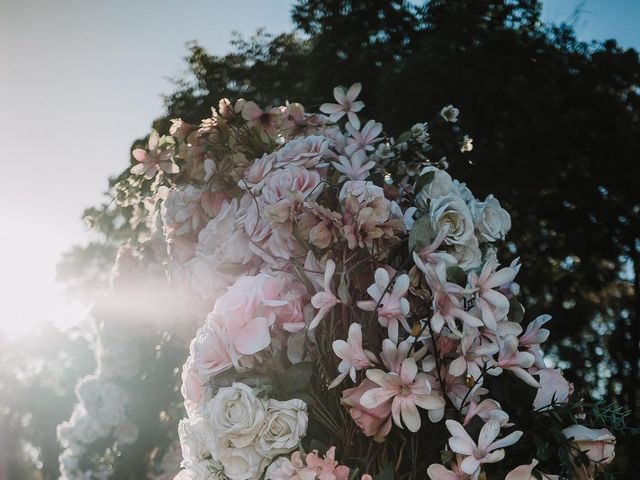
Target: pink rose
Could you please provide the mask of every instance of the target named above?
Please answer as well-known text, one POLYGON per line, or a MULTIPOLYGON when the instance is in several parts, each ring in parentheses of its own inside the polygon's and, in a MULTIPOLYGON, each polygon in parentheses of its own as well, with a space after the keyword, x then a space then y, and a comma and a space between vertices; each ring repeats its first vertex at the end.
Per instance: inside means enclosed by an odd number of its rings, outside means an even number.
POLYGON ((368 379, 364 379, 357 387, 349 389, 343 391, 342 403, 349 408, 349 412, 354 421, 367 437, 371 437, 378 442, 382 442, 391 430, 391 402, 389 401, 383 403, 376 408, 370 409, 363 407, 360 403, 360 398, 368 391, 379 386, 368 379))
POLYGON ((588 466, 580 465, 575 466, 576 479, 581 480, 590 480, 594 478, 596 469, 599 469, 612 461, 615 455, 615 446, 616 440, 614 435, 608 429, 591 429, 581 425, 573 425, 563 430, 565 437, 571 440, 572 445, 578 450, 583 451, 592 463, 588 466))

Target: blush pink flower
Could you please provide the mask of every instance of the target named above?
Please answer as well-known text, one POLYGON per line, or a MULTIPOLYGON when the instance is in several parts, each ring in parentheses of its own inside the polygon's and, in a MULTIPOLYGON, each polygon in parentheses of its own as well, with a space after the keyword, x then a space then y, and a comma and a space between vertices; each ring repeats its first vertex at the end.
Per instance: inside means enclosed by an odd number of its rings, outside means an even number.
POLYGON ((465 473, 472 476, 472 478, 477 478, 480 468, 482 464, 501 462, 505 455, 504 448, 514 444, 519 440, 522 435, 522 431, 516 431, 496 441, 496 439, 500 433, 500 425, 498 421, 494 419, 490 419, 482 428, 480 432, 477 444, 469 435, 461 424, 452 420, 446 420, 446 426, 452 436, 448 442, 451 450, 465 456, 460 465, 460 469, 465 473))
POLYGON ((368 379, 364 379, 357 387, 349 389, 343 390, 341 403, 347 407, 352 418, 356 424, 366 436, 371 437, 377 442, 382 442, 389 433, 391 429, 391 400, 384 402, 372 409, 366 408, 361 405, 361 398, 367 392, 378 387, 375 383, 368 379))
POLYGON ((558 480, 560 476, 554 475, 545 474, 536 469, 536 475, 533 474, 534 469, 539 463, 537 459, 533 459, 530 465, 522 465, 512 470, 506 475, 505 480, 558 480))
POLYGON ((394 423, 403 429, 403 425, 412 432, 417 432, 421 425, 421 420, 418 406, 426 410, 437 410, 444 407, 445 403, 443 398, 431 394, 431 387, 425 374, 418 371, 415 359, 409 357, 402 364, 400 375, 389 373, 376 369, 367 370, 367 377, 379 386, 368 391, 361 397, 361 405, 366 408, 372 409, 393 398, 391 408, 394 423))
POLYGON ((411 329, 406 320, 406 316, 409 312, 409 303, 405 296, 408 290, 410 282, 409 276, 406 274, 399 275, 390 289, 391 280, 387 271, 383 268, 378 268, 374 274, 375 282, 366 290, 373 300, 357 301, 357 306, 363 310, 372 312, 377 310, 378 322, 389 330, 389 337, 393 342, 397 343, 398 339, 399 329, 398 325, 401 324, 406 331, 410 333, 411 329))
POLYGON ((472 478, 460 469, 459 464, 462 460, 462 456, 458 455, 456 461, 450 465, 450 470, 440 464, 431 464, 427 470, 427 473, 431 480, 469 480, 472 478))
POLYGON ((349 157, 340 155, 337 162, 331 162, 335 169, 341 173, 340 181, 344 180, 359 181, 366 180, 369 176, 369 171, 377 165, 373 160, 368 160, 365 150, 358 150, 349 157))
POLYGON ((501 373, 502 369, 511 371, 516 376, 532 387, 539 389, 540 385, 527 370, 533 365, 535 358, 531 353, 518 351, 518 339, 513 335, 507 335, 501 342, 498 360, 488 373, 495 376, 501 373))
POLYGON ((154 130, 151 134, 148 141, 148 151, 140 148, 132 150, 132 155, 139 163, 133 166, 129 171, 135 175, 144 175, 144 178, 151 179, 160 171, 167 173, 174 174, 179 172, 179 168, 172 160, 172 153, 169 149, 159 150, 160 137, 158 133, 154 130))
POLYGON ((509 310, 509 300, 501 293, 497 289, 512 282, 517 273, 516 269, 509 267, 496 271, 497 263, 496 257, 486 262, 479 276, 474 270, 469 275, 469 281, 470 287, 474 293, 476 304, 480 310, 483 322, 487 328, 493 331, 497 330, 497 322, 503 319, 507 314, 509 310))
POLYGON ((364 108, 364 103, 356 100, 362 88, 361 83, 355 83, 347 91, 342 87, 334 87, 334 97, 337 103, 325 103, 320 106, 320 111, 329 115, 330 122, 337 122, 346 114, 352 126, 356 129, 360 129, 360 121, 356 113, 360 111, 364 108))
POLYGON ((361 130, 354 128, 351 124, 347 124, 346 128, 351 137, 347 139, 347 144, 344 152, 349 156, 360 150, 368 151, 370 152, 375 150, 374 144, 380 139, 378 137, 382 131, 382 124, 374 121, 375 120, 369 120, 361 130))
POLYGON ((328 387, 330 390, 338 385, 349 375, 352 381, 356 382, 356 372, 361 369, 373 366, 376 360, 374 354, 368 350, 364 350, 362 346, 362 330, 360 324, 356 323, 352 323, 349 329, 347 341, 341 340, 334 341, 332 345, 334 352, 341 360, 338 366, 339 375, 328 387))
POLYGON ((275 108, 265 111, 260 108, 254 101, 249 101, 244 103, 242 110, 242 117, 252 126, 263 130, 268 133, 273 134, 277 129, 281 114, 279 109, 275 108))
POLYGON ((324 317, 336 304, 340 303, 339 299, 332 293, 331 284, 336 266, 333 260, 329 259, 326 263, 323 284, 324 290, 315 294, 312 298, 311 302, 314 308, 318 309, 318 312, 309 325, 309 330, 315 329, 324 317))
POLYGON ((350 468, 339 464, 335 459, 335 453, 336 447, 332 446, 327 452, 321 460, 316 450, 307 455, 305 460, 307 465, 306 469, 312 471, 319 480, 348 480, 350 468))
POLYGON ((444 251, 438 251, 438 249, 442 244, 448 232, 448 228, 442 228, 437 236, 431 244, 423 247, 417 255, 414 251, 413 257, 415 263, 420 270, 424 272, 425 268, 424 264, 430 264, 435 265, 439 263, 443 263, 447 266, 452 266, 457 264, 457 261, 454 256, 444 251))
POLYGON ((520 345, 526 348, 528 352, 535 356, 535 366, 541 369, 547 368, 544 362, 543 354, 540 345, 546 341, 550 334, 550 330, 541 327, 546 323, 551 320, 552 316, 544 314, 539 316, 527 325, 527 327, 524 333, 519 339, 520 345))
POLYGON ((460 336, 462 335, 455 323, 456 319, 460 320, 470 326, 475 327, 484 326, 483 322, 469 313, 464 308, 461 300, 466 291, 464 288, 454 283, 446 281, 446 265, 443 263, 439 263, 434 266, 423 263, 425 278, 433 296, 432 304, 434 313, 430 321, 433 328, 436 333, 440 333, 445 322, 451 331, 460 336))

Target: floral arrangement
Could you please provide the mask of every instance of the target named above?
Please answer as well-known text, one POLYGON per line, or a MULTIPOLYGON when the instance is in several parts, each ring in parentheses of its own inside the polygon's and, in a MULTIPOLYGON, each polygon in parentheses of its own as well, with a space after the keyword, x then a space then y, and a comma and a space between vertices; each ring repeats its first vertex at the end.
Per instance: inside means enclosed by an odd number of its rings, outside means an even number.
POLYGON ((445 106, 430 124, 420 123, 393 139, 376 120, 361 121, 360 84, 334 90, 335 103, 323 103, 319 113, 310 113, 298 102, 264 110, 252 101, 224 99, 198 127, 176 118, 168 135, 151 134, 147 148, 134 149, 132 175, 117 186, 126 199, 145 191, 144 207, 150 216, 159 212, 169 251, 174 289, 195 292, 209 303, 209 313, 193 339, 182 376, 187 417, 179 425, 183 468, 175 479, 401 479, 428 478, 438 480, 596 478, 614 457, 614 431, 622 425, 620 412, 583 403, 558 369, 546 367, 542 346, 549 336, 548 315, 529 320, 518 300, 518 259, 503 266, 503 256, 511 254, 504 241, 511 227, 511 216, 492 195, 478 200, 465 184, 449 176, 444 150, 452 159, 472 151, 472 139, 460 131, 457 108, 445 106))

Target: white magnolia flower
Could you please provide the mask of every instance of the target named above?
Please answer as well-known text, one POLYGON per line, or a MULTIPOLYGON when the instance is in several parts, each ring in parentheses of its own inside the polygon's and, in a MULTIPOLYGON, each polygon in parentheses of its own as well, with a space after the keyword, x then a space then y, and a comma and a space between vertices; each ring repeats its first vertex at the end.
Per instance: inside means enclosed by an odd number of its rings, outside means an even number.
POLYGON ((308 421, 307 408, 305 402, 299 399, 293 399, 286 401, 280 401, 273 399, 269 399, 265 413, 264 424, 257 437, 256 442, 256 450, 265 456, 271 457, 292 451, 298 446, 301 438, 305 435, 308 421))
POLYGON ((444 229, 446 232, 444 239, 444 243, 450 245, 466 245, 473 241, 474 233, 474 226, 472 216, 470 211, 463 199, 456 195, 451 194, 435 199, 431 202, 429 215, 431 226, 434 232, 438 233, 444 229))
POLYGON ((504 239, 506 235, 511 228, 511 219, 509 213, 501 207, 500 203, 493 195, 489 195, 484 202, 475 202, 472 206, 472 211, 476 230, 480 241, 492 242, 504 239))
POLYGON ((221 388, 207 406, 212 424, 218 440, 229 444, 234 447, 239 448, 245 447, 253 442, 262 426, 265 414, 263 402, 257 398, 250 387, 241 383, 234 383, 232 387, 221 388))

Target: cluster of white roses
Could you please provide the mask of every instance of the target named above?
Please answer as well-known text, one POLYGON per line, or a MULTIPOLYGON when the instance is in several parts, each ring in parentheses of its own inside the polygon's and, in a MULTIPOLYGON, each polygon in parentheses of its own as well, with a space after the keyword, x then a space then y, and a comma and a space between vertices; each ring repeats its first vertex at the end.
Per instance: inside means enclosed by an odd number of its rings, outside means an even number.
POLYGON ((296 449, 306 432, 308 419, 305 401, 297 399, 282 401, 273 399, 259 398, 251 387, 241 383, 235 383, 229 387, 220 388, 204 408, 191 413, 189 417, 180 421, 179 432, 184 457, 183 464, 184 468, 176 478, 193 480, 218 476, 235 480, 243 480, 260 477, 273 458, 296 449))

